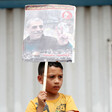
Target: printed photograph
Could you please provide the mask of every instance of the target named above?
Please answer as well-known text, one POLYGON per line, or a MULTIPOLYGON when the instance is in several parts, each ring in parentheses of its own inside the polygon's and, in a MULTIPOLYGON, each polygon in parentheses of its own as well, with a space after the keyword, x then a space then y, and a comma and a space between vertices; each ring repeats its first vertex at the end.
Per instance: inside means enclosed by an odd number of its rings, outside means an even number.
POLYGON ((58 61, 65 62, 69 61, 72 62, 74 61, 75 41, 75 23, 76 9, 74 6, 66 5, 27 5, 25 9, 25 18, 24 27, 23 46, 23 59, 27 61, 58 61))

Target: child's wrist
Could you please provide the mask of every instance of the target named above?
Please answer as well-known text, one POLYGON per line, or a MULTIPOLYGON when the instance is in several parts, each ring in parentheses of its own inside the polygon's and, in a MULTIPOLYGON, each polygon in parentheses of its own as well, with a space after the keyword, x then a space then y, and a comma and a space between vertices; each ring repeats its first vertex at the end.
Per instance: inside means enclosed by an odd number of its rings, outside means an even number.
POLYGON ((44 109, 45 106, 42 105, 38 105, 38 108, 43 109, 44 109))
POLYGON ((44 108, 44 106, 39 106, 38 104, 37 111, 38 112, 43 112, 44 108))

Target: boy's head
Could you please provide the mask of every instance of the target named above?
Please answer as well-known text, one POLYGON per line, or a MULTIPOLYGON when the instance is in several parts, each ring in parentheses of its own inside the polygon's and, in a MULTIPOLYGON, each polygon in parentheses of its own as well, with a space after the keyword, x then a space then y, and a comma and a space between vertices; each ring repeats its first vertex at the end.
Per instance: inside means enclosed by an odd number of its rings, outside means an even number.
MULTIPOLYGON (((53 94, 57 94, 62 85, 63 81, 63 67, 61 63, 59 62, 48 62, 47 77, 46 85, 46 89, 47 93, 53 94)), ((44 70, 45 62, 40 62, 38 69, 38 75, 39 73, 38 77, 38 81, 41 83, 39 84, 43 84, 43 80, 44 76, 43 78, 44 74, 44 70)))
MULTIPOLYGON (((39 66, 38 67, 38 75, 43 75, 44 74, 44 70, 45 62, 40 62, 39 66)), ((61 63, 59 62, 48 62, 48 68, 52 66, 61 68, 63 71, 63 67, 61 63)))

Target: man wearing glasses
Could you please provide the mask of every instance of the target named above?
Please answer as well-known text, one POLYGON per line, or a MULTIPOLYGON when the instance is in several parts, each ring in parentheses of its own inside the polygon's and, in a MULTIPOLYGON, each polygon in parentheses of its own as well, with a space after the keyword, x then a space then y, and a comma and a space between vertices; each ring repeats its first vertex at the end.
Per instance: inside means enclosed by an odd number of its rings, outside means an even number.
POLYGON ((53 45, 56 41, 56 39, 52 37, 45 36, 43 33, 44 28, 43 25, 43 21, 39 18, 34 18, 36 19, 32 19, 28 21, 26 25, 27 29, 28 33, 29 31, 29 35, 28 37, 24 39, 23 45, 24 53, 28 53, 27 54, 29 53, 31 55, 37 56, 41 53, 39 52, 45 52, 43 51, 52 49, 53 45))

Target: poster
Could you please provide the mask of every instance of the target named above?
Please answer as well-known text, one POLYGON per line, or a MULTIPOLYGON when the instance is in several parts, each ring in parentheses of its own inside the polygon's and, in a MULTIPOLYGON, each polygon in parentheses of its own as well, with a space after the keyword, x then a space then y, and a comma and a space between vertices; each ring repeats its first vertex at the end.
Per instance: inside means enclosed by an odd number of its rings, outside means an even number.
POLYGON ((23 46, 23 55, 22 53, 23 60, 28 61, 40 61, 38 62, 47 61, 51 61, 70 62, 74 62, 75 43, 75 33, 76 15, 76 8, 75 6, 67 5, 58 5, 48 4, 45 4, 41 5, 26 5, 25 8, 25 16, 24 27, 23 46))

